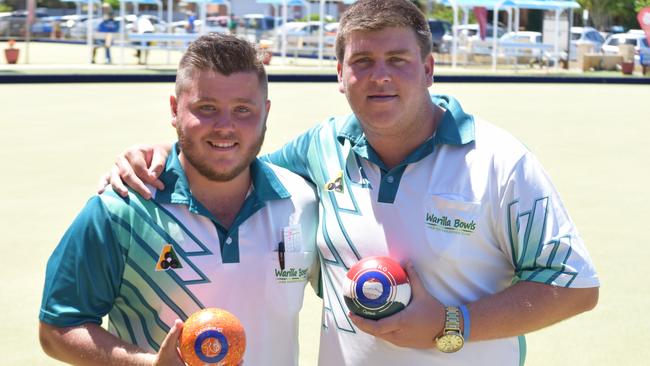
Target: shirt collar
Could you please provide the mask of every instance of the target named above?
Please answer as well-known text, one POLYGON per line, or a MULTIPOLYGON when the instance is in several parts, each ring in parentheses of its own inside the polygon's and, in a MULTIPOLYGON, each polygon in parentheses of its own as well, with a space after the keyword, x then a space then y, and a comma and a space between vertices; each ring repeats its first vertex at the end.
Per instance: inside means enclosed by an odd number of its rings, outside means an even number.
MULTIPOLYGON (((163 204, 183 204, 189 206, 190 210, 194 212, 201 213, 205 210, 201 204, 193 197, 185 172, 180 163, 178 143, 175 143, 166 162, 166 166, 160 177, 165 186, 164 190, 156 192, 153 199, 157 202, 163 204)), ((256 158, 251 164, 251 176, 253 184, 253 189, 251 193, 258 201, 262 202, 290 198, 290 194, 270 166, 256 158)))

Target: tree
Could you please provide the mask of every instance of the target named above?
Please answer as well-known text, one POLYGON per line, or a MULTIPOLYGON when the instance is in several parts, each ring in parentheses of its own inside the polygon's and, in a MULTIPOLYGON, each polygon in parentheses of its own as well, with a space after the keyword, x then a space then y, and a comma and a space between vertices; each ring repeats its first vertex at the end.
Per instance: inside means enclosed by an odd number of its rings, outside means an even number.
POLYGON ((644 8, 649 7, 650 7, 650 0, 636 0, 635 3, 635 11, 637 12, 644 8))
POLYGON ((591 20, 590 25, 603 30, 608 29, 613 25, 622 25, 627 28, 638 28, 638 23, 636 19, 637 8, 642 8, 644 4, 650 3, 650 0, 576 0, 584 9, 588 10, 591 20))

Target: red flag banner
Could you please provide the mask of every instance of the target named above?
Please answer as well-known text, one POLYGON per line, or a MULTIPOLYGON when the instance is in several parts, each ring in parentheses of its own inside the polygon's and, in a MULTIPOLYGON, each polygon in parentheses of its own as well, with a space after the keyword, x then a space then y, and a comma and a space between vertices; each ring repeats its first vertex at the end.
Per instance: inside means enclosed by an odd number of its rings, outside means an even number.
POLYGON ((649 44, 650 42, 650 7, 647 7, 640 10, 637 16, 637 19, 642 29, 644 30, 644 31, 649 44))
POLYGON ((485 39, 487 35, 487 9, 484 7, 474 7, 473 10, 474 14, 477 19, 479 26, 480 35, 481 41, 485 39))

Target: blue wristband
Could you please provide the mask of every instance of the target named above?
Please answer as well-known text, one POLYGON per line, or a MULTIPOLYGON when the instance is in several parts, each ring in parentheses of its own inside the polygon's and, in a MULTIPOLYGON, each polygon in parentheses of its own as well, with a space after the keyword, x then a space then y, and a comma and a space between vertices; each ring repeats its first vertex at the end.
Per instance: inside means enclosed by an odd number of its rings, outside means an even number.
POLYGON ((467 305, 462 304, 458 306, 461 311, 463 319, 463 338, 466 343, 469 339, 470 335, 470 323, 471 325, 469 312, 466 306, 467 305))

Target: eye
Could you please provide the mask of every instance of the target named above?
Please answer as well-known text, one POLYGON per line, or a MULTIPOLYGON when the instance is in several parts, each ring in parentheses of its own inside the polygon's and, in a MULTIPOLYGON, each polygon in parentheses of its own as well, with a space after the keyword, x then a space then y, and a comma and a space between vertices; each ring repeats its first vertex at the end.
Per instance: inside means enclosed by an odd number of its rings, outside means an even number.
POLYGON ((252 110, 249 107, 245 106, 239 106, 235 107, 235 112, 238 113, 248 113, 252 110))
POLYGON ((407 62, 406 61, 404 58, 398 57, 391 57, 389 60, 390 63, 397 65, 401 65, 407 62))
POLYGON ((356 65, 367 65, 371 63, 373 61, 368 57, 362 57, 355 59, 352 63, 356 65))
POLYGON ((216 107, 212 105, 208 104, 204 104, 199 106, 199 110, 204 113, 208 113, 216 111, 216 107))

